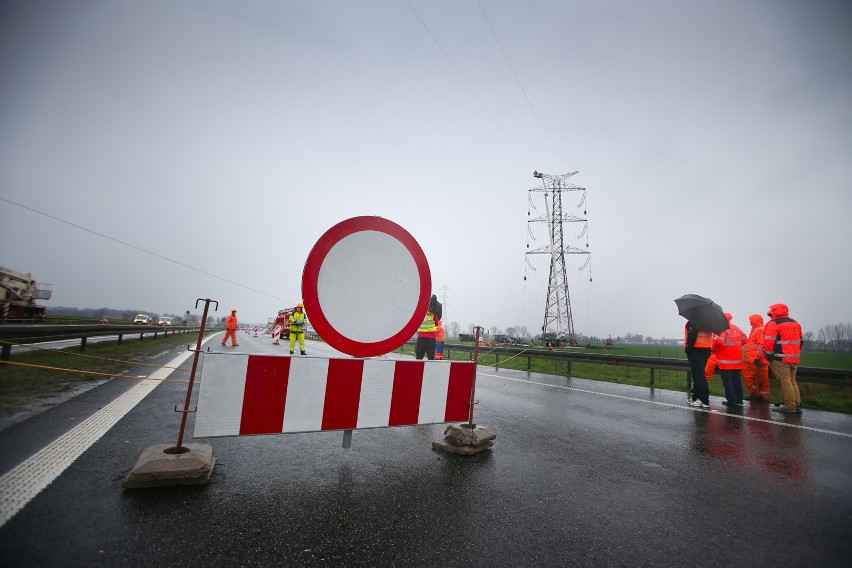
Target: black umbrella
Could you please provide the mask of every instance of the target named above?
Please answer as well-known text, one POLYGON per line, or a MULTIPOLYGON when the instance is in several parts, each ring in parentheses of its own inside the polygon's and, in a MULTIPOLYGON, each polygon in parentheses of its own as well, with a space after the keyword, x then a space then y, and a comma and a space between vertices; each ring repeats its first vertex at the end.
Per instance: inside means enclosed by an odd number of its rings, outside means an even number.
POLYGON ((689 321, 700 330, 705 330, 717 334, 729 329, 729 323, 721 307, 717 304, 708 298, 693 294, 688 294, 674 300, 678 308, 678 313, 689 321))

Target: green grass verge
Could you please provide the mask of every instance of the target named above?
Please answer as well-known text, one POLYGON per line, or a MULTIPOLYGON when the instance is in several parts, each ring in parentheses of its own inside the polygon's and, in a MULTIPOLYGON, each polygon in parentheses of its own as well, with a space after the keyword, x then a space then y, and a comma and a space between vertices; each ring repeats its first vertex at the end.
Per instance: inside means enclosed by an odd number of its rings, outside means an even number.
POLYGON ((155 356, 176 346, 196 344, 197 334, 185 333, 154 338, 148 335, 142 340, 126 340, 120 345, 115 341, 88 344, 85 351, 81 352, 79 346, 60 350, 41 350, 12 354, 10 362, 83 371, 104 373, 108 376, 15 365, 0 363, 0 414, 11 414, 22 405, 29 405, 67 393, 87 384, 100 382, 140 364, 147 363, 155 356))
MULTIPOLYGON (((650 387, 650 369, 587 363, 572 363, 570 376, 574 377, 629 385, 650 387)), ((852 388, 809 383, 799 383, 803 407, 813 409, 852 414, 852 388)), ((679 347, 630 346, 623 349, 619 347, 608 347, 606 351, 592 350, 592 352, 602 352, 629 355, 686 358, 683 349, 679 347)), ((803 366, 827 368, 852 368, 852 354, 840 353, 805 353, 803 357, 803 366)), ((654 388, 686 393, 686 372, 656 369, 654 377, 654 388)), ((568 375, 568 365, 564 362, 532 358, 530 372, 562 376, 568 375)), ((523 355, 508 359, 503 355, 499 364, 500 368, 527 371, 527 357, 523 355)), ((710 395, 723 396, 724 391, 721 379, 717 374, 710 383, 710 395)), ((770 387, 774 403, 781 400, 781 389, 777 381, 771 380, 770 387)), ((484 366, 494 366, 496 361, 495 355, 480 355, 480 364, 484 366)), ((453 360, 470 360, 470 353, 455 351, 451 353, 453 360)), ((413 346, 406 345, 398 352, 414 354, 413 346)))

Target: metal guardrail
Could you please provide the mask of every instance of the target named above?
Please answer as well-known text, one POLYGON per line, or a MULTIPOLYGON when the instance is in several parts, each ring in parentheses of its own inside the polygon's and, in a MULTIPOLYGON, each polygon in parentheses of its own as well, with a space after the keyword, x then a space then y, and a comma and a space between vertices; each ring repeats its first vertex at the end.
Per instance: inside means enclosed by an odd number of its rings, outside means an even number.
MULTIPOLYGON (((560 351, 541 348, 509 346, 505 347, 479 347, 479 355, 496 355, 495 368, 499 368, 501 355, 507 358, 527 358, 527 371, 531 370, 531 359, 542 359, 567 363, 567 374, 571 375, 572 363, 586 363, 646 368, 650 370, 650 386, 654 386, 655 370, 666 370, 681 371, 687 373, 687 389, 691 388, 691 372, 688 360, 676 358, 590 353, 586 351, 560 351)), ((796 377, 797 382, 825 384, 835 386, 852 386, 852 370, 798 366, 796 377)), ((457 351, 472 354, 476 346, 452 343, 444 346, 445 358, 449 358, 451 351, 457 351)))
POLYGON ((11 353, 12 344, 28 344, 67 340, 80 339, 81 350, 85 350, 87 339, 91 337, 108 336, 117 336, 119 345, 124 336, 137 335, 142 339, 146 334, 153 334, 155 339, 159 333, 165 336, 172 334, 198 332, 201 326, 168 326, 146 325, 75 324, 65 325, 25 325, 5 324, 0 326, 0 359, 8 360, 11 353))

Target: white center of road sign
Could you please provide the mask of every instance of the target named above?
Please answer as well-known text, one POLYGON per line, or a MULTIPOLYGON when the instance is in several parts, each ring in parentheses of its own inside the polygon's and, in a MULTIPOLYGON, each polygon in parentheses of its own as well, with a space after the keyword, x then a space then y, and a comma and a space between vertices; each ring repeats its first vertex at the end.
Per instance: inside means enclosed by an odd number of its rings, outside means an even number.
POLYGON ((318 296, 330 325, 344 336, 361 343, 373 343, 384 340, 404 327, 416 310, 419 298, 418 269, 410 253, 396 238, 385 233, 374 231, 362 231, 345 237, 331 248, 320 270, 317 288, 318 296))

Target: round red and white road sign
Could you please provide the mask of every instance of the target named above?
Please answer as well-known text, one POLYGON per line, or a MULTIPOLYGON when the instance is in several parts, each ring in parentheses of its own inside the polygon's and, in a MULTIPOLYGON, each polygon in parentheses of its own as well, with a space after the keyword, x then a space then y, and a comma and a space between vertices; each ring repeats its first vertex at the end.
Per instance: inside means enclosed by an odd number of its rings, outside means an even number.
POLYGON ((425 255, 416 240, 402 227, 381 217, 362 216, 348 219, 337 224, 320 237, 308 256, 302 278, 302 290, 306 313, 314 329, 332 347, 347 354, 364 357, 379 355, 393 351, 413 337, 423 320, 431 294, 431 275, 425 255))

